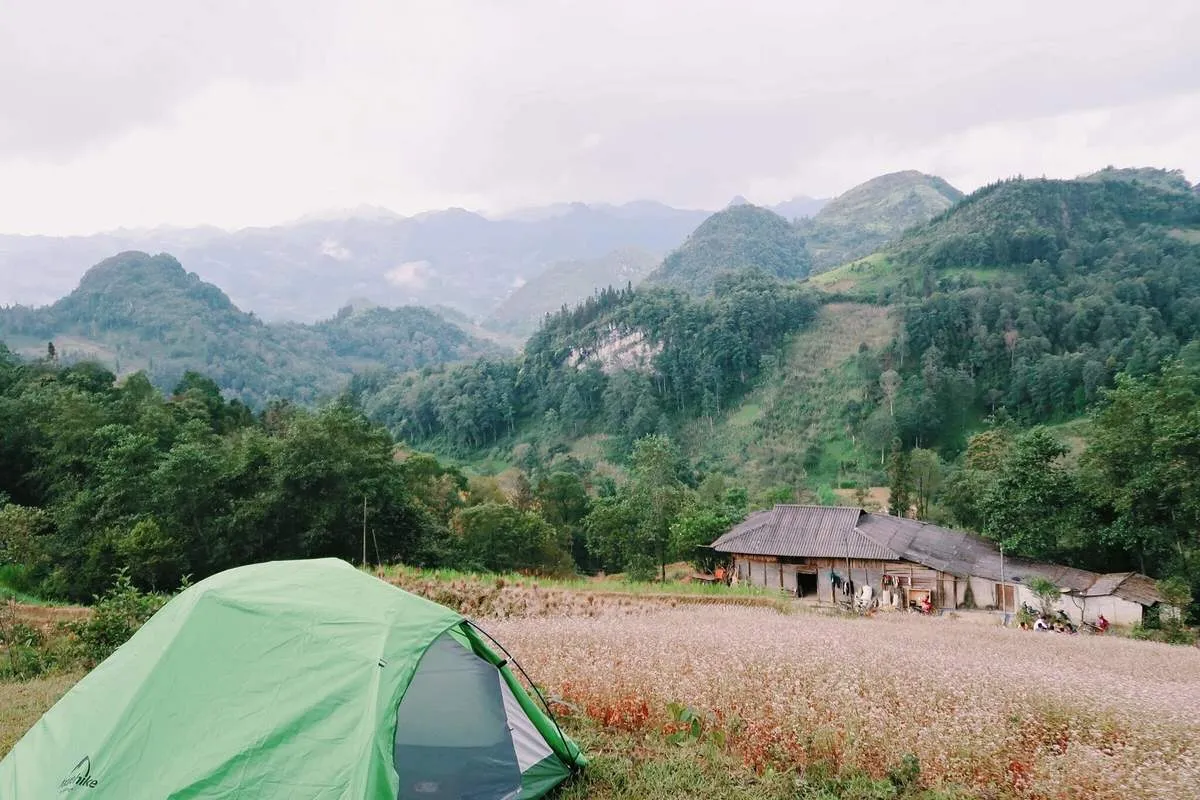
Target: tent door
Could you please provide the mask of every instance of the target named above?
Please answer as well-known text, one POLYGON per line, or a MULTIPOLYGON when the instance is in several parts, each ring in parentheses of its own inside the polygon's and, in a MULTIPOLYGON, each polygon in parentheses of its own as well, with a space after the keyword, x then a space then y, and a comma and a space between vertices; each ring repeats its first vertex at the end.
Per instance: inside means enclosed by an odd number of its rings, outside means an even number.
POLYGON ((510 800, 521 795, 522 775, 505 706, 501 675, 495 667, 475 654, 446 633, 427 649, 397 710, 397 722, 394 745, 394 763, 400 786, 396 800, 438 800, 455 797, 464 800, 510 800))

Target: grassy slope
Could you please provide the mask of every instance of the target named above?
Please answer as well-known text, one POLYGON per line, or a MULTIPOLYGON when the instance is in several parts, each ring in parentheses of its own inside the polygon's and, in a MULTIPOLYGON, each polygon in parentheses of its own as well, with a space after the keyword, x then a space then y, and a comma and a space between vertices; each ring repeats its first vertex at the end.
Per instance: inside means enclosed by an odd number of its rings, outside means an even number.
POLYGON ((723 418, 710 423, 700 419, 685 430, 684 442, 707 466, 732 475, 755 491, 781 485, 810 487, 837 479, 839 458, 845 457, 855 448, 836 415, 861 389, 847 362, 857 353, 861 344, 877 349, 889 343, 895 328, 887 308, 857 303, 832 303, 822 307, 816 325, 794 337, 787 348, 785 361, 755 390, 723 418), (821 444, 824 453, 816 467, 804 467, 804 453, 811 443, 821 444))
POLYGON ((81 677, 77 672, 54 675, 22 683, 0 682, 0 757, 1 759, 35 722, 47 710, 81 677))

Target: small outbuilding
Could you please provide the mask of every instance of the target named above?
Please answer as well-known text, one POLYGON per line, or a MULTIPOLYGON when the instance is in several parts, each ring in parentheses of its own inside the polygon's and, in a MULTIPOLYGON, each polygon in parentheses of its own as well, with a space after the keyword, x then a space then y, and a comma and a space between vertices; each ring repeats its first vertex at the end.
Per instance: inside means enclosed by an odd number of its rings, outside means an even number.
POLYGON ((777 505, 771 510, 756 512, 718 538, 710 547, 730 556, 738 580, 831 604, 866 597, 882 606, 905 608, 928 602, 938 609, 983 608, 1014 612, 1024 603, 1037 607, 1039 601, 1028 585, 1035 576, 1050 580, 1063 592, 1057 606, 1075 622, 1094 623, 1101 614, 1113 624, 1133 624, 1142 621, 1144 610, 1163 601, 1152 578, 1134 572, 1101 574, 1064 566, 1031 561, 1002 554, 995 543, 976 535, 910 519, 868 512, 860 508, 793 505, 777 505))

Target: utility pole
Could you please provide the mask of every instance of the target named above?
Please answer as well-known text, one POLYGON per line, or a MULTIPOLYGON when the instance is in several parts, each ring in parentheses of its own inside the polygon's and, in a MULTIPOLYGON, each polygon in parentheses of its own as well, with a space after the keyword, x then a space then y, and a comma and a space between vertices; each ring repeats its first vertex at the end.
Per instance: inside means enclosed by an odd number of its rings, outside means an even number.
POLYGON ((364 493, 363 506, 362 539, 362 565, 365 570, 366 564, 366 553, 367 547, 366 543, 367 523, 367 499, 364 493))
MULTIPOLYGON (((1001 583, 1000 596, 1000 607, 1002 618, 1002 624, 1007 625, 1008 620, 1007 615, 1007 597, 1005 577, 1004 550, 1003 543, 999 544, 1000 564, 1000 579, 1001 583)), ((1015 610, 1015 591, 1014 593, 1014 612, 1015 610)))

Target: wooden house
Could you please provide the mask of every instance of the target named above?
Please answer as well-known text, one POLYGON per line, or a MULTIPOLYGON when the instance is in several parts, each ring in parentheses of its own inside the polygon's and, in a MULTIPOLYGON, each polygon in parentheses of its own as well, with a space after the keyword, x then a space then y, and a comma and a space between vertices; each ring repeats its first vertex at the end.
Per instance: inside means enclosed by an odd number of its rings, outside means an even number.
POLYGON ((1076 622, 1094 622, 1101 613, 1114 625, 1140 622, 1145 608, 1162 602, 1152 579, 1136 573, 1099 574, 1078 569, 1004 556, 993 542, 975 535, 909 519, 867 512, 859 508, 788 505, 777 505, 771 510, 754 513, 713 542, 712 549, 730 555, 737 580, 814 599, 820 603, 850 602, 866 586, 874 603, 901 608, 919 604, 927 597, 939 609, 984 608, 1014 612, 1023 602, 1037 608, 1039 601, 1027 584, 1036 576, 1051 580, 1064 593, 1057 606, 1076 622))

